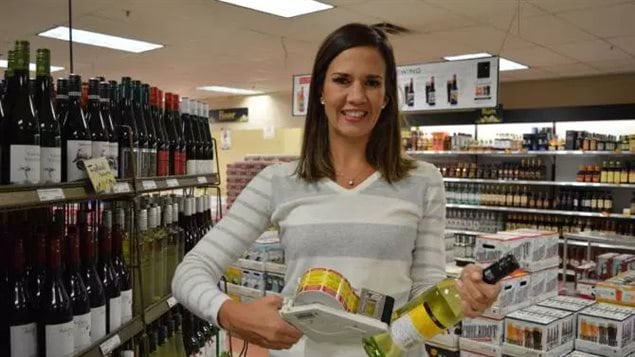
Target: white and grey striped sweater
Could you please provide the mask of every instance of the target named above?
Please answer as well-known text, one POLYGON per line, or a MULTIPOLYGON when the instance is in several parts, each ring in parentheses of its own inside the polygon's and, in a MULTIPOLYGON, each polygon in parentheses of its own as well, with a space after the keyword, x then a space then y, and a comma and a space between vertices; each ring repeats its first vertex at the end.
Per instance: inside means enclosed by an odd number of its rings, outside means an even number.
MULTIPOLYGON (((256 176, 241 193, 226 216, 188 253, 177 269, 172 284, 172 291, 177 300, 197 315, 217 324, 217 313, 222 304, 229 298, 218 289, 217 285, 225 269, 239 258, 261 234, 272 224, 278 227, 287 265, 286 282, 282 295, 290 296, 295 292, 299 279, 306 270, 317 266, 331 268, 343 274, 355 288, 369 288, 395 297, 397 307, 445 277, 445 250, 443 234, 445 226, 445 199, 442 178, 433 165, 422 162, 404 179, 389 185, 377 171, 359 185, 349 191, 327 178, 311 184, 293 174, 297 162, 269 166, 256 176)), ((360 344, 351 347, 318 345, 307 340, 303 353, 298 351, 292 356, 356 356, 365 356, 360 344)))

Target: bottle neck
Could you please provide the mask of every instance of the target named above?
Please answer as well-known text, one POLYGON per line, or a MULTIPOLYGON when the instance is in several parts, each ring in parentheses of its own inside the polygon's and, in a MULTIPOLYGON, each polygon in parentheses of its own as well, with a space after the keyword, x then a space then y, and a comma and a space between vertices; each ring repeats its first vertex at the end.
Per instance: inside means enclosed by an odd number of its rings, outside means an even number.
POLYGON ((80 246, 79 237, 77 233, 76 229, 69 229, 67 236, 67 245, 68 243, 67 257, 68 267, 75 271, 79 269, 80 263, 80 246))
POLYGON ((100 234, 99 241, 99 251, 100 261, 106 263, 110 261, 112 252, 112 240, 111 231, 109 227, 102 225, 99 230, 100 234))
POLYGON ((92 233, 86 223, 80 223, 78 229, 79 229, 80 239, 81 254, 82 260, 84 264, 90 266, 94 266, 95 260, 95 248, 92 233))

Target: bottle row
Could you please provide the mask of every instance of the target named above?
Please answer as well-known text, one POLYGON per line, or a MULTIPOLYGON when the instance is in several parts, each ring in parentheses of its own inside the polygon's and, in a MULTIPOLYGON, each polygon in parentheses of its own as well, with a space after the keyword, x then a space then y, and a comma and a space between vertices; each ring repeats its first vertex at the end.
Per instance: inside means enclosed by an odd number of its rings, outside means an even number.
POLYGON ((477 205, 511 207, 593 212, 613 212, 613 194, 609 192, 596 191, 594 192, 578 190, 560 190, 556 191, 525 185, 509 185, 462 183, 451 183, 445 182, 447 203, 456 204, 477 205))
POLYGON ((629 162, 613 161, 603 161, 601 169, 599 165, 580 165, 576 174, 576 182, 583 182, 606 183, 615 184, 631 184, 635 183, 635 164, 629 162))
POLYGON ((129 321, 152 303, 165 298, 170 293, 170 284, 175 268, 186 253, 212 226, 210 196, 188 197, 158 196, 154 197, 142 197, 135 220, 138 228, 139 256, 134 255, 133 240, 129 233, 133 206, 126 202, 86 203, 3 214, 0 227, 3 258, 0 262, 0 312, 9 318, 0 325, 0 350, 2 356, 69 356, 84 349, 129 321), (139 275, 130 268, 135 260, 140 258, 143 287, 139 275))
POLYGON ((120 84, 112 80, 106 82, 103 77, 91 78, 87 85, 87 104, 82 106, 82 77, 75 74, 58 79, 55 97, 50 71, 50 52, 46 49, 37 49, 36 79, 30 82, 28 69, 30 45, 25 41, 17 41, 15 49, 9 53, 9 68, 5 71, 6 91, 0 92, 0 168, 2 184, 33 184, 77 181, 87 177, 84 160, 101 157, 106 158, 115 177, 124 178, 175 175, 211 174, 215 172, 214 141, 210 132, 207 104, 183 98, 180 103, 178 94, 165 93, 165 101, 159 89, 124 76, 120 84))
POLYGON ((603 234, 629 236, 635 236, 635 223, 622 220, 599 218, 591 218, 567 216, 559 216, 539 214, 493 212, 455 209, 447 209, 447 229, 476 232, 491 233, 506 230, 513 230, 521 228, 535 229, 558 232, 562 234, 567 233, 579 233, 585 231, 591 231, 603 234))
POLYGON ((547 169, 545 164, 542 159, 536 158, 530 159, 522 159, 520 163, 516 162, 508 162, 493 164, 480 164, 468 162, 446 162, 435 164, 445 178, 446 177, 477 179, 506 180, 538 180, 543 181, 547 179, 547 169))
POLYGON ((571 130, 566 132, 566 139, 565 150, 572 150, 597 151, 623 151, 621 152, 635 151, 635 135, 621 135, 618 137, 614 135, 601 134, 584 131, 577 131, 571 130))

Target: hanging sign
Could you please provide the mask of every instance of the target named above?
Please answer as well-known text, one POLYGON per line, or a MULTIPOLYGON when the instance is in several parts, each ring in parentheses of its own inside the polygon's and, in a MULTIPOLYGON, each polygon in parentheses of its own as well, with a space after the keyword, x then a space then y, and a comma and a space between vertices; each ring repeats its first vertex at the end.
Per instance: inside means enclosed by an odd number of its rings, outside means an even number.
POLYGON ((222 109, 210 110, 209 114, 213 122, 248 122, 248 108, 243 107, 241 108, 232 108, 222 109))
POLYGON ((307 112, 309 92, 309 90, 311 79, 310 73, 305 75, 293 75, 292 108, 292 116, 305 116, 307 112))

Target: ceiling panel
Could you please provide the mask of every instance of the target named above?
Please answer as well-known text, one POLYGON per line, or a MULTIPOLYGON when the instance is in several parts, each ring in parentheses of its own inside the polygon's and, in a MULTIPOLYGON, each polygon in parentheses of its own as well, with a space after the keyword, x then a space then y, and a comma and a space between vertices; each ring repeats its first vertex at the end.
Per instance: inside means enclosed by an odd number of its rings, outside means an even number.
POLYGON ((587 62, 603 60, 614 60, 631 58, 631 56, 619 48, 612 45, 606 41, 602 40, 595 40, 593 41, 578 42, 559 46, 559 50, 571 57, 583 62, 587 62))
POLYGON ((534 17, 525 20, 521 25, 518 35, 530 41, 541 44, 552 45, 557 45, 574 42, 593 40, 595 38, 591 35, 571 24, 564 22, 560 19, 551 15, 534 17))
POLYGON ((546 13, 539 8, 527 4, 523 1, 513 0, 508 0, 504 1, 498 0, 480 0, 476 1, 470 0, 425 0, 427 2, 446 9, 454 13, 468 17, 476 21, 481 24, 491 25, 505 31, 509 28, 511 23, 513 27, 517 26, 519 17, 522 24, 525 18, 542 15, 546 13))
POLYGON ((550 13, 558 13, 566 11, 581 9, 594 9, 608 6, 616 4, 632 2, 632 0, 524 0, 524 1, 550 13))
POLYGON ((624 37, 620 37, 608 38, 607 41, 627 52, 631 54, 631 55, 635 55, 635 36, 622 36, 624 37))
POLYGON ((600 74, 600 71, 587 64, 583 63, 569 63, 571 64, 566 64, 542 66, 536 68, 548 72, 557 77, 574 77, 586 75, 591 75, 600 74))
POLYGON ((528 48, 504 50, 501 55, 511 60, 527 65, 531 67, 536 66, 548 66, 552 65, 576 63, 575 59, 565 56, 547 48, 538 46, 528 48))
MULTIPOLYGON (((567 12, 557 15, 564 19, 597 36, 602 37, 612 37, 628 35, 635 35, 634 15, 635 13, 635 2, 632 1, 611 6, 607 4, 600 6, 586 9, 567 12)), ((599 3, 605 3, 599 0, 599 3)))
POLYGON ((589 62, 589 65, 596 69, 602 73, 622 73, 635 72, 635 59, 631 58, 630 59, 626 59, 606 60, 589 62))

